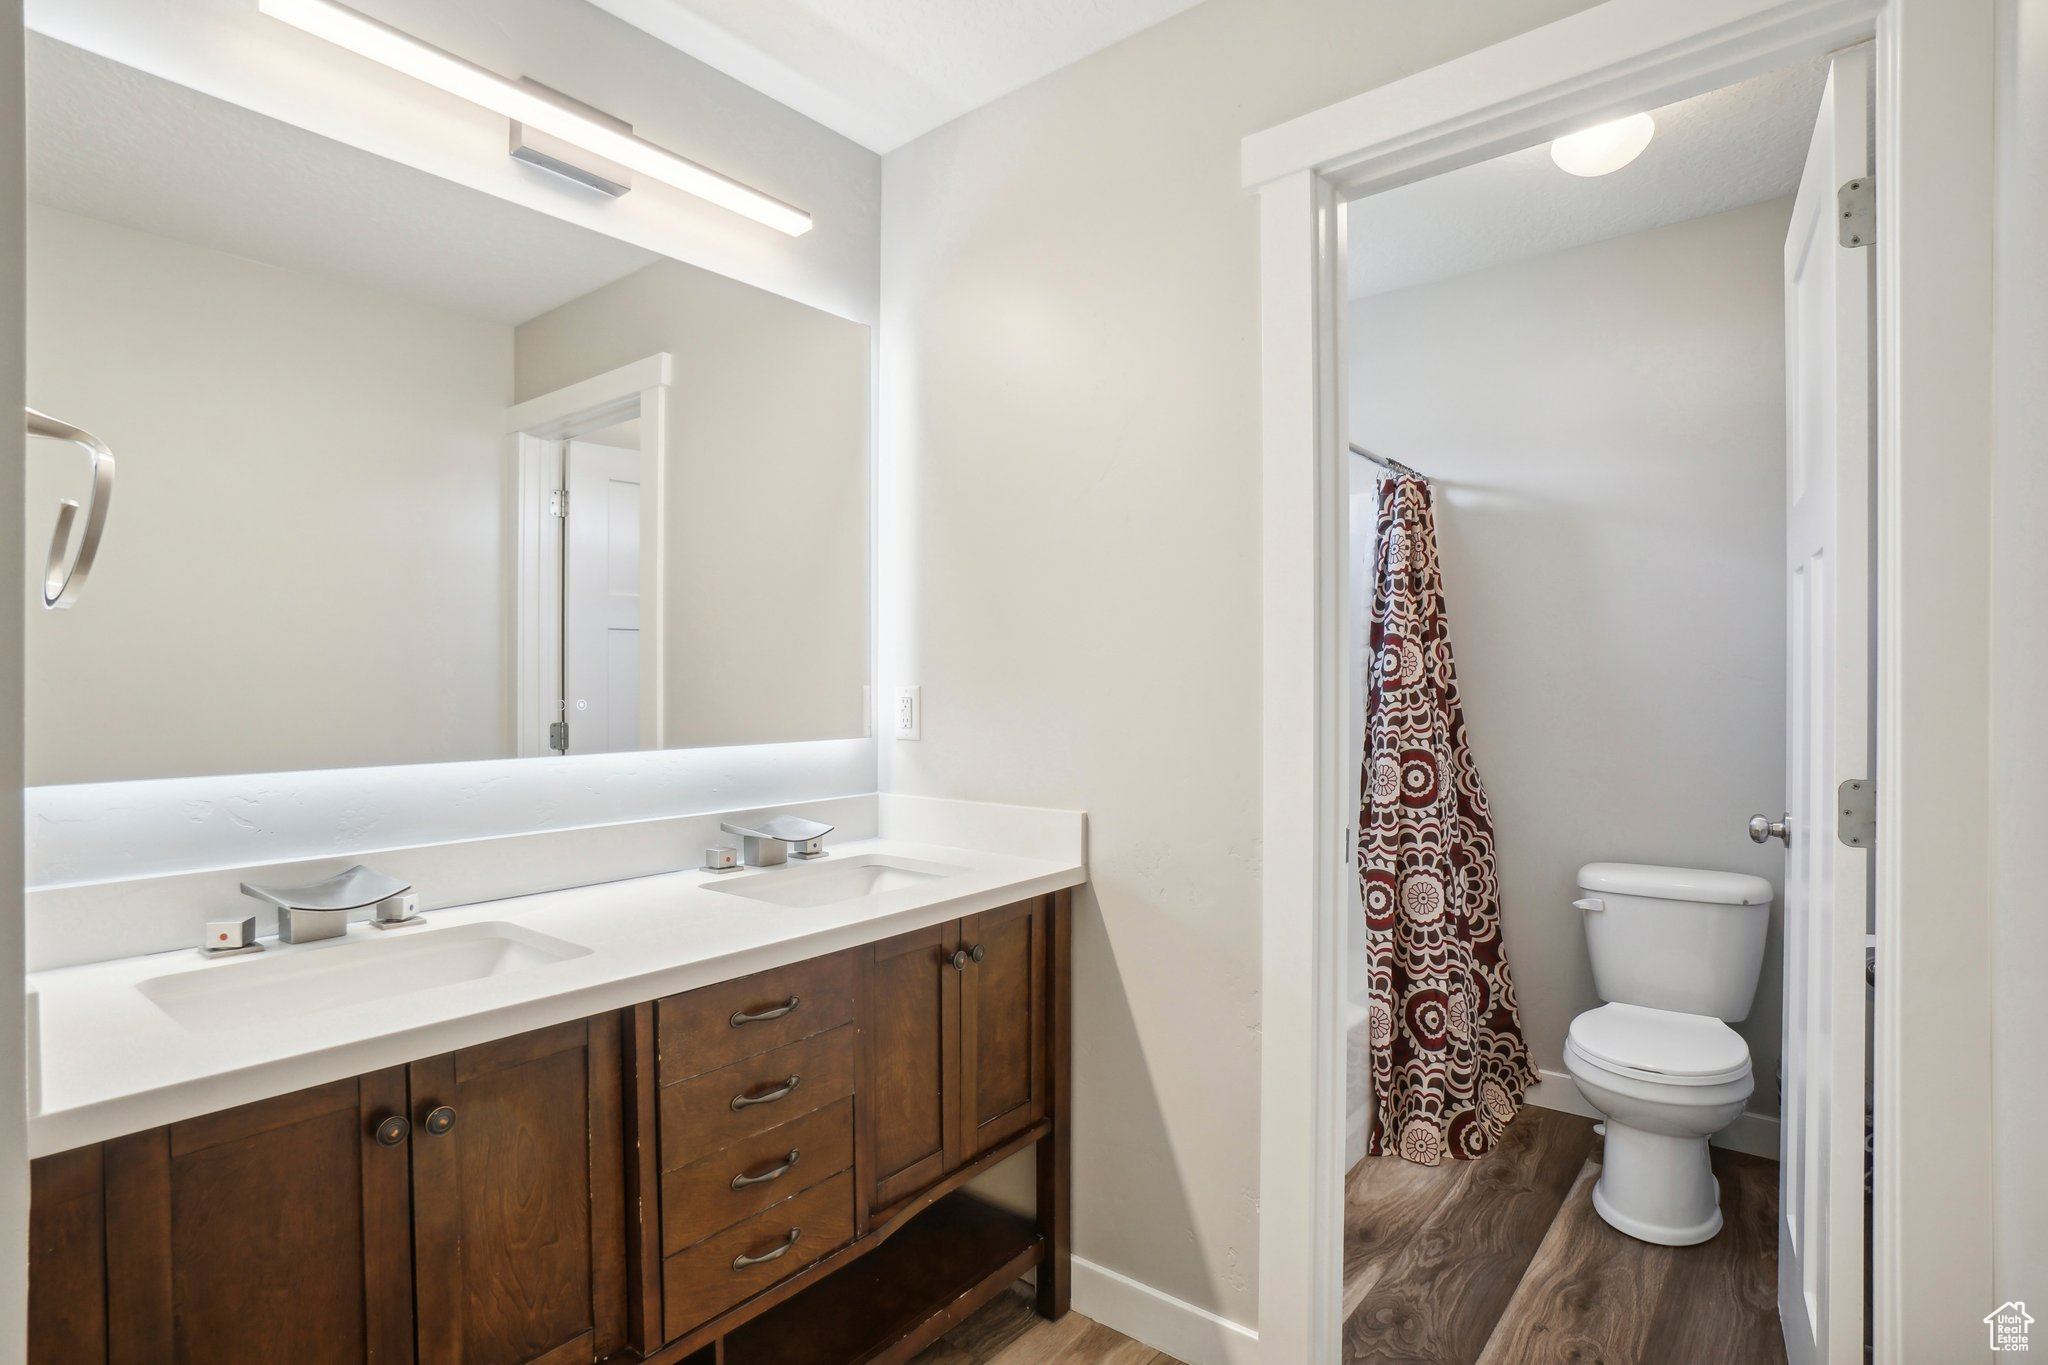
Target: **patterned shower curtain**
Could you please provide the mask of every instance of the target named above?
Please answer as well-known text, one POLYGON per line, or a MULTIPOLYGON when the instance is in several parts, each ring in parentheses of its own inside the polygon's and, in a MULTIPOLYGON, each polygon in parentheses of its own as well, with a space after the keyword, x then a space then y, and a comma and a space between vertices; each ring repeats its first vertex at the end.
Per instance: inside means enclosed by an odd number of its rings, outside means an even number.
POLYGON ((1371 1065, 1376 1112, 1368 1150, 1428 1165, 1480 1156, 1492 1147, 1536 1076, 1523 1036, 1503 944, 1490 812, 1468 744, 1445 617, 1430 487, 1423 479, 1402 476, 1380 482, 1358 856, 1368 935, 1371 1065))

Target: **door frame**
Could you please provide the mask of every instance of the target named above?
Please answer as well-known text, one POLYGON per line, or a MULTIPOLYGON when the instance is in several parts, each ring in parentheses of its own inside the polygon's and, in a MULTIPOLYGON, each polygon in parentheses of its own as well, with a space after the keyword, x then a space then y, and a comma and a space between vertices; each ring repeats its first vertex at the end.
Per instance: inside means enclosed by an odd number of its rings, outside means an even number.
POLYGON ((505 431, 516 439, 513 520, 512 676, 514 680, 512 752, 521 757, 552 756, 546 740, 548 724, 559 717, 559 688, 549 682, 549 660, 561 651, 560 578, 552 571, 564 549, 559 519, 550 513, 549 493, 564 486, 564 446, 570 440, 636 417, 640 418, 642 475, 640 569, 643 634, 640 658, 640 731, 643 749, 664 748, 662 692, 664 666, 661 629, 666 550, 661 513, 669 463, 668 404, 673 372, 672 354, 663 351, 508 408, 505 431))
POLYGON ((1580 13, 1245 138, 1241 178, 1259 198, 1262 386, 1263 771, 1260 1356, 1274 1365, 1337 1365, 1341 1314, 1344 1085, 1341 1017, 1345 895, 1356 788, 1345 748, 1345 474, 1344 201, 1544 141, 1586 124, 1661 105, 1875 37, 1877 77, 1876 762, 1880 796, 1875 876, 1879 973, 1875 1025, 1875 1347, 1881 1365, 1983 1353, 1979 1308, 1993 1307, 1989 966, 1991 307, 1993 7, 1942 0, 1610 0, 1580 13))

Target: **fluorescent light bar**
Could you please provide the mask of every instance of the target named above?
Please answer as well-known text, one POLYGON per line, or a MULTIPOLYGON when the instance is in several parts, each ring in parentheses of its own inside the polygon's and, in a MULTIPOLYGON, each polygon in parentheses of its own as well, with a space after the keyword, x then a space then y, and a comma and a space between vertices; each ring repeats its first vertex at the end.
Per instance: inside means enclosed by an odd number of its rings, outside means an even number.
POLYGON ((812 215, 629 133, 604 125, 541 94, 331 0, 257 0, 261 12, 506 117, 572 143, 609 160, 793 236, 809 231, 812 215))

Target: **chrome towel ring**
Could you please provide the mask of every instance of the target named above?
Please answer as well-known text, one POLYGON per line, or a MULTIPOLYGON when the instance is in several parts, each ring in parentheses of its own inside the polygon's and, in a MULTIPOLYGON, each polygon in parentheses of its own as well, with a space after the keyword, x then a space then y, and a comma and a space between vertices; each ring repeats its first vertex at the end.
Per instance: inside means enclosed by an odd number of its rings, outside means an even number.
POLYGON ((71 548, 72 531, 80 509, 76 500, 62 499, 47 554, 42 604, 48 609, 63 609, 74 605, 90 573, 101 542, 115 478, 115 461, 111 450, 93 434, 29 407, 25 409, 27 435, 65 441, 82 447, 92 459, 91 486, 75 553, 71 548))

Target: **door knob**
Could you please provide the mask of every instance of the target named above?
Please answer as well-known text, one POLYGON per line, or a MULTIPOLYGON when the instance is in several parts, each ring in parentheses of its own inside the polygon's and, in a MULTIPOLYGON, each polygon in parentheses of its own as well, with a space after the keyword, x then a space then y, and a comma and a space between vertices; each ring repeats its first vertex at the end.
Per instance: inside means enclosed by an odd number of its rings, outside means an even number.
POLYGON ((1748 833, 1752 841, 1760 845, 1775 837, 1789 846, 1791 828, 1789 814, 1777 821, 1770 820, 1766 815, 1758 814, 1750 818, 1747 825, 1748 833))
POLYGON ((451 1107, 445 1105, 434 1108, 426 1117, 424 1125, 429 1134, 437 1136, 446 1134, 456 1125, 456 1111, 451 1107))
POLYGON ((394 1147, 403 1143, 410 1134, 411 1124, 404 1116, 390 1115, 383 1119, 375 1128, 375 1138, 379 1144, 388 1147, 394 1147))

